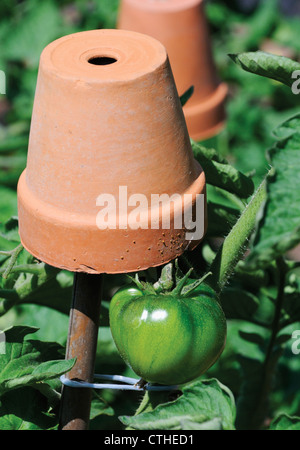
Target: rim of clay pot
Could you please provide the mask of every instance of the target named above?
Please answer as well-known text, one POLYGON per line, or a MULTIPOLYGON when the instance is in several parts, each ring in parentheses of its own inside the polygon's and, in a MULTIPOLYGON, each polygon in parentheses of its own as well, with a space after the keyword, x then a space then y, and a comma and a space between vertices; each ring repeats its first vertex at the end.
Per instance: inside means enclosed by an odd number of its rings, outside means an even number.
POLYGON ((155 10, 155 11, 159 10, 163 12, 165 11, 168 12, 184 10, 190 8, 192 8, 204 2, 201 0, 127 0, 127 3, 131 3, 134 6, 138 7, 139 9, 150 10, 155 10))
MULTIPOLYGON (((205 199, 204 224, 203 235, 201 239, 187 241, 184 237, 186 230, 176 230, 153 229, 139 230, 139 234, 134 230, 126 229, 125 233, 117 251, 111 250, 115 254, 120 254, 119 258, 114 258, 113 266, 109 257, 105 258, 105 250, 109 253, 109 241, 106 249, 102 248, 103 254, 97 255, 99 260, 95 260, 95 256, 91 255, 91 259, 87 256, 82 260, 82 249, 76 248, 77 238, 81 238, 83 226, 86 235, 96 247, 101 231, 97 228, 95 215, 75 214, 44 202, 31 192, 26 181, 26 168, 21 175, 18 184, 18 192, 19 214, 23 221, 29 221, 31 235, 39 241, 39 233, 46 234, 51 243, 47 242, 46 249, 41 246, 37 246, 33 240, 23 236, 23 228, 20 226, 20 235, 21 243, 27 251, 39 260, 55 267, 75 272, 98 273, 127 273, 139 271, 165 264, 178 257, 186 250, 195 248, 205 235, 207 227, 206 202, 206 185, 205 174, 198 163, 199 175, 194 182, 185 193, 193 196, 192 206, 195 206, 195 196, 202 193, 205 199), (134 252, 130 245, 134 247, 139 245, 140 240, 144 246, 144 252, 143 261, 127 260, 128 255, 126 250, 128 247, 134 252), (66 242, 66 238, 71 239, 74 244, 73 252, 66 257, 66 250, 70 244, 66 242), (177 244, 176 252, 172 251, 168 254, 169 241, 170 237, 173 242, 174 248, 177 244), (61 236, 60 241, 66 244, 59 247, 52 242, 57 236, 61 236), (153 236, 151 244, 149 248, 149 234, 153 236), (147 234, 146 242, 144 242, 145 237, 141 231, 147 234), (166 250, 162 257, 162 248, 166 250), (49 245, 53 246, 49 252, 49 245)), ((182 197, 174 206, 171 222, 176 214, 181 214, 182 197)), ((119 229, 113 231, 120 235, 119 229)), ((108 230, 108 235, 111 235, 111 230, 108 230)))
MULTIPOLYGON (((84 214, 71 212, 45 202, 38 198, 28 187, 26 180, 26 168, 22 173, 19 180, 19 196, 27 207, 32 210, 32 214, 34 215, 34 211, 38 211, 40 216, 41 215, 49 218, 49 222, 59 224, 63 226, 67 225, 75 228, 79 225, 83 225, 87 228, 93 229, 97 228, 95 214, 84 214), (69 215, 72 220, 67 219, 69 215)), ((187 191, 180 195, 181 198, 176 199, 172 208, 172 215, 171 219, 182 210, 182 199, 184 195, 192 195, 193 197, 197 194, 205 192, 205 175, 199 164, 197 163, 199 170, 199 174, 193 184, 189 187, 187 191)), ((145 212, 151 211, 150 215, 156 216, 155 208, 149 207, 145 212)), ((151 223, 147 220, 139 222, 142 229, 142 225, 151 223)))
POLYGON ((60 38, 47 45, 41 55, 40 60, 45 69, 56 74, 61 78, 72 79, 78 79, 78 84, 83 77, 85 83, 98 83, 101 75, 101 83, 114 83, 126 81, 142 77, 148 73, 150 69, 154 70, 159 67, 166 59, 166 49, 158 40, 150 36, 138 32, 112 29, 101 29, 99 30, 92 30, 75 33, 60 38), (101 35, 105 36, 106 45, 100 44, 101 35), (126 44, 132 51, 123 51, 126 44), (94 44, 99 39, 99 45, 94 44))

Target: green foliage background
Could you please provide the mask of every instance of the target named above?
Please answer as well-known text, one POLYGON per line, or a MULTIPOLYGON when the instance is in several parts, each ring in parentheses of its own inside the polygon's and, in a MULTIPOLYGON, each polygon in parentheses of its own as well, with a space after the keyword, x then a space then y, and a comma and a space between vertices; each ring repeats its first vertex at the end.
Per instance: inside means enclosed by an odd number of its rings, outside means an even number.
MULTIPOLYGON (((222 294, 222 304, 228 319, 228 339, 226 349, 217 364, 195 384, 185 387, 181 397, 164 409, 132 417, 140 401, 141 394, 105 390, 94 394, 91 418, 91 429, 121 429, 127 426, 139 429, 151 426, 166 429, 213 429, 258 428, 256 420, 263 410, 264 416, 258 427, 277 429, 299 429, 300 403, 300 357, 291 353, 292 331, 300 328, 300 275, 297 265, 287 272, 284 300, 281 310, 281 319, 273 341, 278 279, 278 273, 275 258, 290 248, 267 242, 277 224, 276 186, 269 185, 275 200, 270 206, 275 212, 260 233, 261 241, 249 260, 264 262, 264 266, 239 265, 234 276, 222 294), (272 248, 271 256, 264 261, 265 244, 272 248), (192 397, 196 411, 188 409, 192 397), (208 406, 213 398, 213 408, 208 406)), ((285 156, 278 151, 288 135, 271 132, 299 111, 299 96, 293 95, 288 87, 274 80, 257 76, 242 70, 227 55, 272 48, 298 61, 300 50, 298 35, 300 17, 284 17, 276 0, 263 1, 249 13, 243 13, 236 2, 216 1, 206 2, 206 12, 211 29, 215 59, 221 77, 231 88, 227 106, 228 120, 225 128, 217 137, 202 143, 203 148, 194 145, 195 155, 210 175, 208 191, 210 222, 207 236, 190 261, 200 273, 207 269, 215 254, 219 238, 225 237, 243 210, 247 199, 261 182, 272 164, 279 168, 285 181, 280 187, 285 209, 290 209, 290 228, 295 244, 300 240, 293 230, 299 226, 299 194, 296 189, 297 167, 300 162, 298 133, 290 134, 285 156), (222 174, 221 187, 215 180, 214 173, 222 174)), ((40 53, 45 46, 55 39, 74 32, 98 28, 114 28, 119 0, 46 0, 2 1, 0 5, 0 69, 5 71, 7 79, 7 94, 0 96, 0 250, 11 251, 18 245, 16 187, 19 176, 25 167, 30 123, 40 53)), ((44 346, 28 372, 23 374, 21 363, 7 376, 5 359, 0 360, 0 429, 56 429, 59 403, 59 382, 54 378, 64 371, 57 363, 59 353, 62 358, 67 337, 73 275, 39 264, 23 250, 18 256, 17 264, 8 277, 0 279, 0 329, 12 328, 9 346, 31 353, 33 346, 44 346), (17 399, 23 399, 19 406, 15 407, 17 399), (48 361, 51 368, 43 366, 48 361)), ((107 307, 114 290, 128 280, 123 276, 106 276, 96 364, 96 372, 135 376, 124 364, 115 348, 108 325, 107 307)), ((8 263, 7 254, 0 256, 0 272, 4 275, 8 263)))

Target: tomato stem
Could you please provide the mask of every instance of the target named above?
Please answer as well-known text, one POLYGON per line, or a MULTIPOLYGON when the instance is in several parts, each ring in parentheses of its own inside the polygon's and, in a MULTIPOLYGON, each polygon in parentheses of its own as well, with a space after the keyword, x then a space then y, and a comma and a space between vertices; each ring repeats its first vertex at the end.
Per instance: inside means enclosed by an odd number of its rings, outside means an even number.
POLYGON ((198 286, 202 284, 205 279, 211 275, 212 275, 212 272, 207 272, 203 277, 188 285, 182 287, 181 294, 183 296, 187 296, 191 294, 193 290, 195 290, 198 286))
POLYGON ((152 411, 159 405, 168 401, 169 399, 169 392, 167 391, 159 391, 155 392, 151 391, 146 391, 140 404, 134 415, 137 415, 143 413, 152 411))
POLYGON ((224 241, 217 253, 211 265, 210 270, 213 274, 208 283, 218 294, 222 291, 240 259, 243 257, 246 249, 246 245, 255 227, 258 213, 266 200, 266 182, 268 175, 267 175, 245 208, 240 217, 224 241))
POLYGON ((23 249, 24 248, 22 244, 19 244, 16 248, 10 251, 1 251, 0 254, 7 256, 10 256, 10 259, 8 264, 4 271, 3 275, 1 276, 5 279, 7 279, 13 268, 16 263, 17 259, 19 255, 23 249))
POLYGON ((193 268, 191 268, 178 283, 176 287, 175 287, 171 293, 171 294, 175 296, 180 295, 181 292, 183 288, 186 284, 186 282, 190 276, 193 271, 193 268))

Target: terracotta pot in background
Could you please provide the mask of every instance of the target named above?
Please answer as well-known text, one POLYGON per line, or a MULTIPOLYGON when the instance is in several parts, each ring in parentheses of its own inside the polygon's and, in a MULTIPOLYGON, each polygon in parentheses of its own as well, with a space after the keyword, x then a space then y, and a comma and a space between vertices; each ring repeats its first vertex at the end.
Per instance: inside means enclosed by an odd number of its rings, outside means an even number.
POLYGON ((195 90, 193 95, 184 107, 184 111, 189 133, 194 140, 201 140, 209 138, 221 131, 225 122, 225 101, 227 94, 227 85, 221 82, 218 77, 213 59, 210 36, 202 0, 121 0, 117 28, 127 30, 131 30, 147 34, 159 40, 166 47, 177 87, 180 96, 193 85, 195 90))
POLYGON ((120 187, 126 187, 128 199, 132 194, 142 194, 151 203, 151 194, 179 194, 171 209, 173 217, 180 216, 184 193, 191 193, 191 207, 195 208, 196 194, 205 194, 205 174, 194 160, 183 114, 165 49, 161 43, 151 37, 134 32, 115 30, 97 30, 73 34, 57 40, 46 47, 41 56, 30 134, 27 167, 20 178, 18 186, 19 225, 21 240, 26 249, 37 258, 51 265, 73 271, 93 273, 114 273, 131 272, 166 263, 182 253, 187 246, 194 247, 201 239, 191 242, 187 241, 185 226, 177 229, 171 217, 170 229, 164 229, 161 224, 166 212, 158 208, 158 229, 151 228, 147 208, 142 210, 140 218, 143 228, 134 229, 123 225, 136 205, 129 205, 126 212, 124 198, 120 198, 120 187), (109 229, 99 229, 97 218, 105 203, 97 201, 104 193, 115 200, 118 208, 114 214, 109 216, 109 229))

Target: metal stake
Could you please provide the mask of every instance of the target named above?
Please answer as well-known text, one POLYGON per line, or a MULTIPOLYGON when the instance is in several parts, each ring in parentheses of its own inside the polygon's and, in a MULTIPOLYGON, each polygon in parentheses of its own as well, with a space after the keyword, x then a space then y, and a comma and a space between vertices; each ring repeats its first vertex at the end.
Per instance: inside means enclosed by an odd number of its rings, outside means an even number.
MULTIPOLYGON (((72 303, 70 313, 68 340, 66 354, 66 359, 77 358, 76 364, 66 376, 70 379, 91 382, 93 381, 100 312, 102 288, 103 284, 103 275, 94 275, 83 273, 75 273, 74 278, 72 303)), ((92 390, 84 388, 76 388, 63 386, 61 404, 59 430, 88 430, 92 390)))

